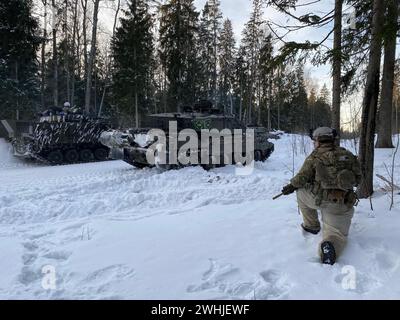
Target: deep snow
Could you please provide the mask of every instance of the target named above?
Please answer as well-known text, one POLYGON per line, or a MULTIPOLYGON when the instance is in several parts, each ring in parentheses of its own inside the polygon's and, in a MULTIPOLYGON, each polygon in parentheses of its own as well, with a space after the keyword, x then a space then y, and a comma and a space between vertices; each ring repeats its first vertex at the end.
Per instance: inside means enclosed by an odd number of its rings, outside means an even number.
MULTIPOLYGON (((246 176, 236 175, 233 165, 206 172, 199 166, 164 172, 153 169, 140 170, 119 161, 49 167, 16 160, 10 154, 8 145, 0 138, 0 299, 367 299, 400 298, 400 195, 396 195, 394 209, 389 211, 389 196, 382 191, 377 191, 372 198, 373 212, 368 200, 363 200, 356 209, 346 251, 335 266, 320 265, 316 249, 321 236, 304 235, 299 228, 301 221, 294 195, 271 200, 291 178, 293 165, 296 172, 311 149, 310 139, 292 135, 284 135, 282 139, 274 141, 276 150, 265 163, 257 163, 253 174, 246 176), (43 289, 43 266, 55 267, 56 289, 43 289), (349 280, 355 280, 355 286, 345 287, 349 280)), ((390 167, 392 150, 376 150, 376 171, 387 177, 384 164, 390 167)), ((396 183, 400 184, 400 155, 396 160, 396 183)), ((384 183, 376 178, 376 189, 384 183)))

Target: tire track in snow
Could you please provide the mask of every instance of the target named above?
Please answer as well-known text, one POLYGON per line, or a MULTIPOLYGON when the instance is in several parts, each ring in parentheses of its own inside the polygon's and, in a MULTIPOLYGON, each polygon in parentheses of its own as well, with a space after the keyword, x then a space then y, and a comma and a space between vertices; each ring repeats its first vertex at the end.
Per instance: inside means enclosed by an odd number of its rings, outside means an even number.
MULTIPOLYGON (((177 213, 213 204, 231 204, 260 199, 264 199, 272 194, 282 182, 264 175, 236 176, 229 172, 225 174, 226 169, 208 172, 199 167, 193 167, 163 172, 156 169, 150 169, 140 170, 115 164, 111 169, 102 171, 101 166, 86 164, 90 171, 84 173, 80 172, 66 174, 63 170, 73 168, 55 168, 61 171, 61 176, 38 176, 22 181, 15 181, 12 185, 13 192, 9 192, 5 186, 0 187, 0 223, 22 223, 39 222, 106 214, 112 216, 147 216, 150 210, 165 209, 166 214, 173 208, 172 213, 177 213)), ((73 165, 82 170, 85 165, 73 165)), ((102 164, 107 168, 108 163, 102 164)))

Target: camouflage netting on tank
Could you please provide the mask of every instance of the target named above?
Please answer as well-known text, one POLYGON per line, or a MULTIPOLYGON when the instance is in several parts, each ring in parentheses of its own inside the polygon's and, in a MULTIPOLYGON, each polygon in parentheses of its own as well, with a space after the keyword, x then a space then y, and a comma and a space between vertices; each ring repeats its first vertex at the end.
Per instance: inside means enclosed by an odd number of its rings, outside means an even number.
POLYGON ((89 121, 87 122, 71 122, 49 123, 40 123, 35 127, 34 134, 36 147, 40 150, 53 145, 70 144, 97 143, 101 133, 107 129, 105 124, 97 121, 89 121))

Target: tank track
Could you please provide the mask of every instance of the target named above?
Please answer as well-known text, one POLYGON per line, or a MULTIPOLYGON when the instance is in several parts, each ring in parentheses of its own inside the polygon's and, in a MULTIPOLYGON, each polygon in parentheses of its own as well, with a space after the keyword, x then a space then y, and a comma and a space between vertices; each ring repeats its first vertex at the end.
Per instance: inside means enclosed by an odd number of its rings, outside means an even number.
POLYGON ((110 150, 102 145, 93 145, 91 146, 87 145, 83 145, 78 147, 70 145, 71 146, 65 145, 67 146, 58 146, 54 148, 49 149, 38 152, 30 151, 30 157, 42 163, 50 165, 72 164, 92 162, 98 162, 111 160, 108 158, 110 150), (73 161, 68 161, 65 157, 67 151, 74 150, 78 157, 73 161), (56 160, 49 159, 48 157, 52 152, 56 153, 59 152, 62 156, 61 160, 54 159, 56 160), (95 152, 99 149, 103 149, 106 154, 100 158, 95 156, 95 152), (83 159, 81 156, 81 152, 85 150, 89 158, 83 159))

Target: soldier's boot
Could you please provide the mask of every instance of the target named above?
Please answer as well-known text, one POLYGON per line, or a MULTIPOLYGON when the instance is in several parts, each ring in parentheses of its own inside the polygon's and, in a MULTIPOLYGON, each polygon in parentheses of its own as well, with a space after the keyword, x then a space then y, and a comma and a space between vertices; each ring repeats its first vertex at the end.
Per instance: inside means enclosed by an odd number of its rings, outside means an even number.
POLYGON ((320 232, 320 228, 311 228, 304 225, 304 223, 302 223, 301 226, 304 231, 315 235, 319 233, 320 232))
POLYGON ((321 251, 321 262, 324 264, 328 264, 333 265, 336 261, 336 254, 335 249, 333 245, 330 241, 323 241, 320 246, 321 251))

